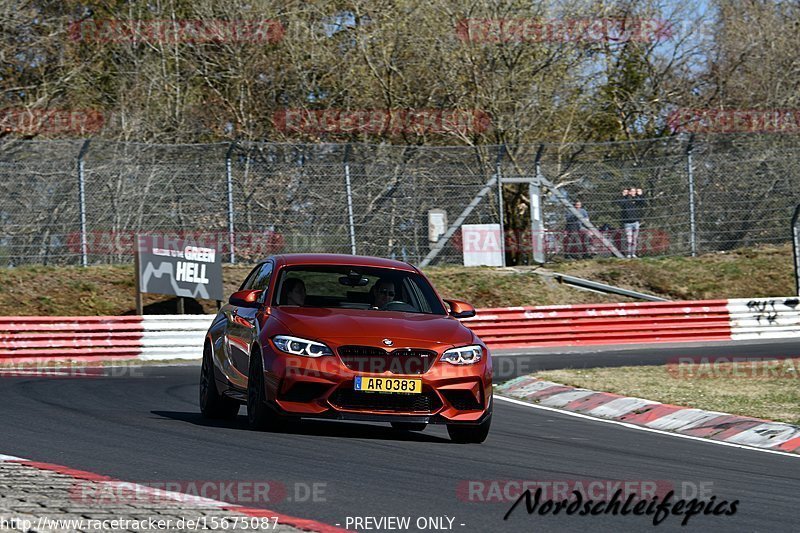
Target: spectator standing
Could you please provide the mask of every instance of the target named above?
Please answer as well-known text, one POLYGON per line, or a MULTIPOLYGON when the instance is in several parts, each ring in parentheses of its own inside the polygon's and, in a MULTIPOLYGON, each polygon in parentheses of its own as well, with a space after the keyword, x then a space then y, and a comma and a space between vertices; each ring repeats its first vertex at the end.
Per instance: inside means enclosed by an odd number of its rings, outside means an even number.
POLYGON ((626 258, 637 258, 638 239, 645 202, 642 189, 630 188, 622 191, 622 197, 619 201, 621 224, 625 232, 627 248, 626 253, 626 258))
POLYGON ((565 257, 569 259, 584 258, 589 257, 589 236, 584 227, 581 218, 589 221, 589 216, 587 211, 582 205, 582 201, 576 201, 574 206, 580 217, 570 210, 566 216, 565 257))

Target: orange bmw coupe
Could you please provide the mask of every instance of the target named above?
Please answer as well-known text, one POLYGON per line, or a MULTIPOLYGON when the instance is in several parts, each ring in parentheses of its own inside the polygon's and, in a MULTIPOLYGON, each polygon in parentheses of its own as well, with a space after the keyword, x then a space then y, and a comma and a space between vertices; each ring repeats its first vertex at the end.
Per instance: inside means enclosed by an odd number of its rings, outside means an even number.
POLYGON ((391 423, 398 430, 423 431, 427 424, 445 424, 453 442, 480 443, 487 438, 492 418, 492 361, 486 345, 457 319, 475 316, 475 309, 462 301, 442 300, 423 273, 407 263, 380 258, 327 254, 291 254, 271 257, 257 265, 216 316, 205 337, 200 384, 200 408, 208 418, 235 418, 241 404, 246 404, 249 424, 257 429, 276 429, 289 420, 300 418, 327 418, 391 423))

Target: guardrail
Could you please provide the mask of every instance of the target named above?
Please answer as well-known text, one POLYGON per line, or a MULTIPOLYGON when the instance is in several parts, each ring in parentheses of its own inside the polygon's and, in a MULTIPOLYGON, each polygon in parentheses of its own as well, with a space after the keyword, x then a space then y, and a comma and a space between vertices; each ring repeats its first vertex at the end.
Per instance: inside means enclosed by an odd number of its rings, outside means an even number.
POLYGON ((511 348, 541 346, 566 346, 588 344, 612 344, 691 341, 698 340, 731 340, 731 328, 726 299, 709 301, 656 302, 504 308, 479 310, 477 316, 463 322, 492 348, 511 348))
MULTIPOLYGON (((649 302, 480 309, 477 316, 462 321, 493 349, 555 346, 762 339, 800 336, 800 301, 797 297, 670 302, 649 302)), ((134 358, 146 360, 200 359, 204 335, 213 319, 213 315, 147 315, 115 317, 0 317, 0 362, 51 359, 56 360, 129 359, 134 358)))
POLYGON ((130 359, 134 358, 146 360, 197 359, 201 357, 204 335, 213 319, 213 315, 147 315, 143 316, 79 317, 0 317, 0 361, 12 361, 16 362, 37 361, 43 358, 58 360, 130 359))
POLYGON ((145 315, 142 322, 144 334, 139 359, 148 360, 201 359, 205 335, 215 315, 145 315))
POLYGON ((796 297, 781 298, 739 299, 732 299, 728 301, 728 310, 730 317, 733 340, 740 340, 796 337, 800 336, 800 298, 796 297))
POLYGON ((641 300, 666 302, 668 299, 648 294, 602 283, 560 273, 555 272, 550 275, 560 283, 585 290, 607 294, 613 294, 641 300))
POLYGON ((105 358, 126 358, 137 357, 140 353, 143 333, 141 316, 112 317, 0 317, 0 359, 21 358, 85 359, 101 356, 105 358))

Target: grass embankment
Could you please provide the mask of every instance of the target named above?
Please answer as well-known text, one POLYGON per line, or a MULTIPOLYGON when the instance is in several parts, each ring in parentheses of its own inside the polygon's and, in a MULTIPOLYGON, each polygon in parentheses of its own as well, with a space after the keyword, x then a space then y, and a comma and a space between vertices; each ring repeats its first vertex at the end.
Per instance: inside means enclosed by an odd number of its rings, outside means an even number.
MULTIPOLYGON (((794 292, 791 246, 739 250, 735 252, 711 254, 695 258, 680 257, 636 260, 600 259, 547 264, 547 269, 678 300, 748 297, 786 296, 794 292)), ((28 266, 0 270, 0 304, 5 315, 118 315, 134 312, 134 278, 132 265, 77 267, 28 266)), ((620 297, 602 295, 568 288, 535 274, 536 267, 520 267, 512 269, 450 267, 432 267, 425 272, 444 296, 465 300, 479 307, 609 302, 622 301, 620 297)), ((225 294, 235 291, 250 269, 251 265, 225 265, 224 270, 225 294)), ((145 295, 146 312, 157 313, 175 312, 175 300, 160 295, 145 295)), ((214 312, 215 304, 209 301, 187 301, 187 313, 214 312)))
POLYGON ((800 424, 800 358, 768 362, 748 362, 717 364, 700 360, 696 365, 682 365, 631 367, 586 369, 576 370, 569 369, 537 372, 536 377, 572 386, 642 398, 659 402, 796 424, 800 424))

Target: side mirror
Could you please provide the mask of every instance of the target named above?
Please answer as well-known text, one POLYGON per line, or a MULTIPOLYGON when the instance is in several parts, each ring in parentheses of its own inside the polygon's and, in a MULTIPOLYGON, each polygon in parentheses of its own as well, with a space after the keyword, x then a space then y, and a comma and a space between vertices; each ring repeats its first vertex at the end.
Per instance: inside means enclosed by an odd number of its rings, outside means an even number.
POLYGON ((254 290, 250 289, 248 290, 244 290, 238 291, 232 294, 229 299, 229 304, 241 307, 256 308, 260 306, 258 299, 263 291, 261 290, 254 290))
POLYGON ((443 300, 448 304, 450 308, 450 315, 456 318, 470 318, 476 316, 476 312, 473 306, 468 303, 462 301, 456 300, 443 300))

